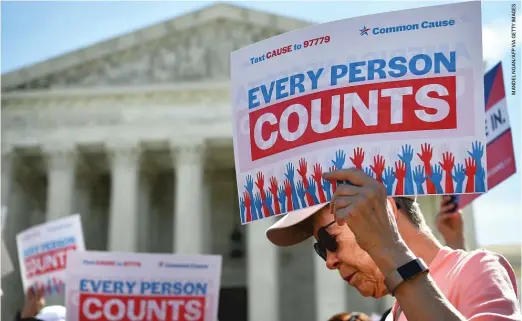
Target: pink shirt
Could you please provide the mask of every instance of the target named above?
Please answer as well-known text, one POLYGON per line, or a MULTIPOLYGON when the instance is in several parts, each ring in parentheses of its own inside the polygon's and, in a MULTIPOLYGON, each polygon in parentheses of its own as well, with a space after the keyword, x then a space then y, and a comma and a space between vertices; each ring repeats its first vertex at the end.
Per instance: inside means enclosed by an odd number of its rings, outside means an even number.
MULTIPOLYGON (((515 273, 506 259, 501 255, 482 249, 469 252, 443 247, 429 266, 431 276, 439 288, 449 301, 467 320, 478 321, 518 321, 522 320, 517 297, 517 287, 515 273)), ((392 320, 396 313, 398 306, 396 301, 394 307, 386 320, 392 320)), ((408 321, 402 312, 397 321, 408 321)))

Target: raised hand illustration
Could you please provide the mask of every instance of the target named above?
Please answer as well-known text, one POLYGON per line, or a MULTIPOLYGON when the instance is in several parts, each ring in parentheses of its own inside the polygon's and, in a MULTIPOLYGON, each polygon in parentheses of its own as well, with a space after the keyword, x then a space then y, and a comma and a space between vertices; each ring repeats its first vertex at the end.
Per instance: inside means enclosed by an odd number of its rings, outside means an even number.
POLYGON ((330 181, 323 178, 322 181, 322 185, 321 183, 322 188, 326 194, 326 200, 329 201, 331 200, 331 185, 330 181))
POLYGON ((374 156, 373 161, 374 161, 373 165, 370 165, 370 167, 375 174, 376 178, 377 181, 382 182, 382 174, 384 170, 385 166, 385 162, 384 158, 380 155, 376 155, 378 156, 374 156))
MULTIPOLYGON (((330 183, 332 187, 332 193, 335 193, 336 189, 336 181, 332 180, 329 180, 330 183)), ((331 166, 329 169, 330 172, 332 172, 336 170, 335 166, 331 166)))
POLYGON ((292 201, 293 209, 300 209, 297 193, 294 180, 295 173, 294 171, 294 167, 292 163, 288 163, 286 167, 287 171, 285 175, 290 184, 291 188, 292 196, 292 201))
POLYGON ((452 176, 452 172, 454 164, 455 159, 452 153, 448 152, 444 153, 443 154, 443 158, 442 162, 439 162, 439 164, 445 172, 445 189, 444 193, 448 194, 452 194, 454 193, 454 189, 452 176))
MULTIPOLYGON (((308 183, 306 175, 307 175, 307 163, 305 159, 303 157, 299 162, 299 167, 298 172, 301 177, 305 191, 308 187, 308 183)), ((308 203, 308 204, 312 204, 313 200, 310 195, 306 194, 306 199, 308 203)))
POLYGON ((312 177, 316 184, 316 185, 322 187, 318 189, 319 199, 321 203, 322 203, 326 202, 326 198, 322 186, 322 168, 320 164, 316 163, 313 167, 313 172, 312 177))
MULTIPOLYGON (((286 208, 288 212, 294 210, 294 199, 293 201, 294 196, 293 189, 291 184, 289 180, 287 178, 284 183, 284 189, 286 197, 286 208)), ((295 193, 295 197, 297 200, 297 193, 295 193)))
POLYGON ((419 165, 418 166, 414 168, 413 174, 413 178, 416 186, 417 192, 417 194, 421 195, 425 193, 424 191, 423 184, 426 181, 426 177, 424 173, 425 171, 424 166, 420 165, 419 165))
POLYGON ((255 210, 253 213, 251 210, 252 207, 250 195, 246 190, 243 194, 243 196, 246 212, 246 222, 251 222, 251 221, 256 219, 255 214, 255 210), (254 215, 254 217, 251 216, 254 215))
POLYGON ((486 178, 485 171, 482 166, 482 158, 484 154, 484 146, 480 142, 476 141, 475 143, 472 143, 472 151, 468 153, 473 160, 475 164, 476 169, 475 178, 475 192, 485 192, 486 188, 486 178))
POLYGON ((396 161, 395 164, 395 175, 397 179, 397 183, 395 191, 395 195, 404 195, 404 180, 406 173, 406 169, 405 164, 401 161, 396 161))
POLYGON ((374 173, 370 167, 364 167, 364 170, 365 174, 373 178, 375 178, 375 177, 374 173))
POLYGON ((455 191, 457 193, 462 193, 463 191, 463 183, 466 177, 466 172, 463 164, 456 164, 454 167, 454 173, 452 177, 456 184, 455 191))
MULTIPOLYGON (((264 193, 266 194, 266 198, 263 203, 264 203, 264 207, 265 207, 268 209, 270 217, 275 215, 272 204, 273 197, 272 199, 272 195, 268 190, 264 193)), ((277 202, 278 201, 274 202, 277 203, 277 202)))
MULTIPOLYGON (((430 144, 425 143, 423 146, 421 143, 421 154, 417 153, 417 155, 423 163, 425 168, 426 175, 427 177, 431 176, 432 172, 431 171, 431 161, 432 157, 433 149, 430 144)), ((427 193, 430 194, 434 194, 435 192, 435 187, 431 181, 432 180, 428 180, 426 181, 427 193)))
POLYGON ((355 167, 361 170, 362 170, 362 165, 364 161, 364 157, 365 153, 364 153, 363 149, 358 147, 359 148, 354 149, 353 159, 351 156, 350 159, 351 161, 355 167))
POLYGON ((265 203, 266 198, 266 194, 264 188, 264 176, 262 172, 258 172, 257 177, 256 185, 259 191, 262 203, 262 206, 264 217, 269 217, 270 215, 268 208, 264 205, 265 203))
POLYGON ((393 167, 389 166, 388 167, 385 171, 384 169, 384 175, 382 181, 386 187, 387 193, 387 195, 392 195, 393 193, 393 188, 396 177, 395 178, 395 173, 393 169, 393 167))
POLYGON ((309 205, 314 205, 319 204, 319 200, 317 197, 316 192, 317 186, 315 181, 311 178, 309 178, 308 183, 308 187, 306 191, 308 195, 309 195, 312 197, 313 203, 309 203, 309 205))
POLYGON ((245 217, 246 211, 244 197, 240 197, 239 201, 240 205, 240 212, 241 222, 243 223, 247 222, 245 217))
POLYGON ((284 186, 280 186, 278 190, 278 194, 277 199, 280 205, 281 211, 281 213, 286 213, 286 195, 284 186))
POLYGON ((302 181, 298 181, 296 184, 296 186, 297 194, 301 203, 301 205, 303 208, 307 206, 305 198, 306 192, 304 185, 302 181))
POLYGON ((332 160, 332 163, 334 167, 338 170, 342 169, 344 165, 346 156, 345 152, 341 150, 338 150, 335 155, 335 160, 332 160))
POLYGON ((254 203, 252 200, 254 199, 253 189, 254 187, 254 182, 252 176, 248 175, 246 178, 246 182, 245 186, 244 186, 248 193, 251 201, 251 205, 250 207, 252 215, 256 216, 255 215, 256 211, 254 203))
POLYGON ((465 192, 468 193, 473 193, 475 188, 475 179, 476 169, 477 171, 476 165, 474 159, 470 157, 470 158, 465 159, 465 172, 467 179, 466 188, 465 192))
POLYGON ((413 158, 413 150, 411 146, 412 145, 403 145, 402 148, 402 154, 398 156, 401 161, 405 164, 405 186, 404 193, 407 195, 414 195, 413 180, 411 165, 411 162, 413 158))
POLYGON ((256 193, 255 195, 254 202, 256 210, 256 215, 258 220, 259 219, 263 218, 262 209, 262 201, 261 197, 259 193, 256 193))
MULTIPOLYGON (((275 177, 271 177, 270 179, 270 183, 269 192, 271 193, 274 200, 278 200, 278 182, 276 178, 275 177)), ((281 214, 281 210, 280 205, 278 201, 275 201, 274 203, 275 213, 277 214, 281 214)))
POLYGON ((429 180, 433 183, 435 187, 436 193, 441 194, 445 193, 443 192, 441 185, 442 175, 443 175, 441 166, 437 164, 432 166, 431 170, 432 174, 430 176, 426 175, 429 180))

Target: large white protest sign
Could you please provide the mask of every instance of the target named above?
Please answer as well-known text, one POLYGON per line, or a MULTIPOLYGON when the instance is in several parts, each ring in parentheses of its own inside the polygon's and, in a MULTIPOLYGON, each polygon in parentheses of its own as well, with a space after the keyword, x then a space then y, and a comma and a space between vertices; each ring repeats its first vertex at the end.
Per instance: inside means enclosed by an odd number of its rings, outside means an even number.
POLYGON ((24 291, 31 287, 35 287, 43 289, 47 297, 64 291, 65 270, 68 262, 68 257, 71 252, 78 251, 84 251, 85 247, 80 215, 76 214, 71 216, 32 227, 16 235, 19 262, 24 291))
POLYGON ((484 193, 487 189, 485 175, 486 162, 484 120, 484 93, 480 2, 467 2, 365 16, 316 25, 274 37, 231 53, 231 70, 235 164, 242 223, 328 202, 335 189, 335 183, 322 179, 321 174, 326 171, 350 167, 357 167, 384 184, 389 195, 484 193))
POLYGON ((190 256, 163 254, 102 252, 76 252, 70 254, 67 270, 67 281, 66 304, 68 321, 96 321, 101 320, 124 321, 153 321, 157 320, 184 321, 215 321, 217 317, 220 285, 222 257, 213 255, 190 256))

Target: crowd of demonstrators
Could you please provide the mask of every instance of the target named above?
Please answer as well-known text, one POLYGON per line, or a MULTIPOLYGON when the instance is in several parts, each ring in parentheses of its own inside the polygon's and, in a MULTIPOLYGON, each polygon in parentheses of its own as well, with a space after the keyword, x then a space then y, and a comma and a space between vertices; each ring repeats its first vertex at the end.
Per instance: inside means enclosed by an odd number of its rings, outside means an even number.
POLYGON ((363 313, 358 312, 354 312, 352 313, 341 313, 333 316, 327 321, 370 321, 371 319, 369 316, 363 313))
MULTIPOLYGON (((516 276, 508 261, 501 255, 483 249, 468 251, 443 246, 434 236, 424 220, 421 210, 414 199, 406 197, 388 197, 384 185, 360 170, 351 168, 322 174, 325 179, 338 182, 347 181, 352 184, 339 184, 328 205, 318 205, 296 211, 282 218, 267 230, 267 238, 277 246, 292 246, 314 235, 316 242, 313 249, 326 261, 326 268, 339 271, 341 278, 359 291, 362 296, 380 298, 390 293, 396 299, 388 320, 409 321, 522 320, 517 298, 516 276)), ((439 223, 448 224, 447 215, 443 215, 439 223)))

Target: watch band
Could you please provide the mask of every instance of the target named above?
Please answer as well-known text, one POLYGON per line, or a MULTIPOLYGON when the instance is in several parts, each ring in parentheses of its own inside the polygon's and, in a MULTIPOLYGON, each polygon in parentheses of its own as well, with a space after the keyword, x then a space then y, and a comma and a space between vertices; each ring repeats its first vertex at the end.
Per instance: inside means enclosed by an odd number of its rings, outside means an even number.
POLYGON ((385 278, 385 284, 388 290, 388 294, 394 295, 394 292, 399 285, 408 280, 409 280, 422 273, 429 272, 429 268, 422 259, 417 258, 401 266, 392 272, 389 276, 385 278))

